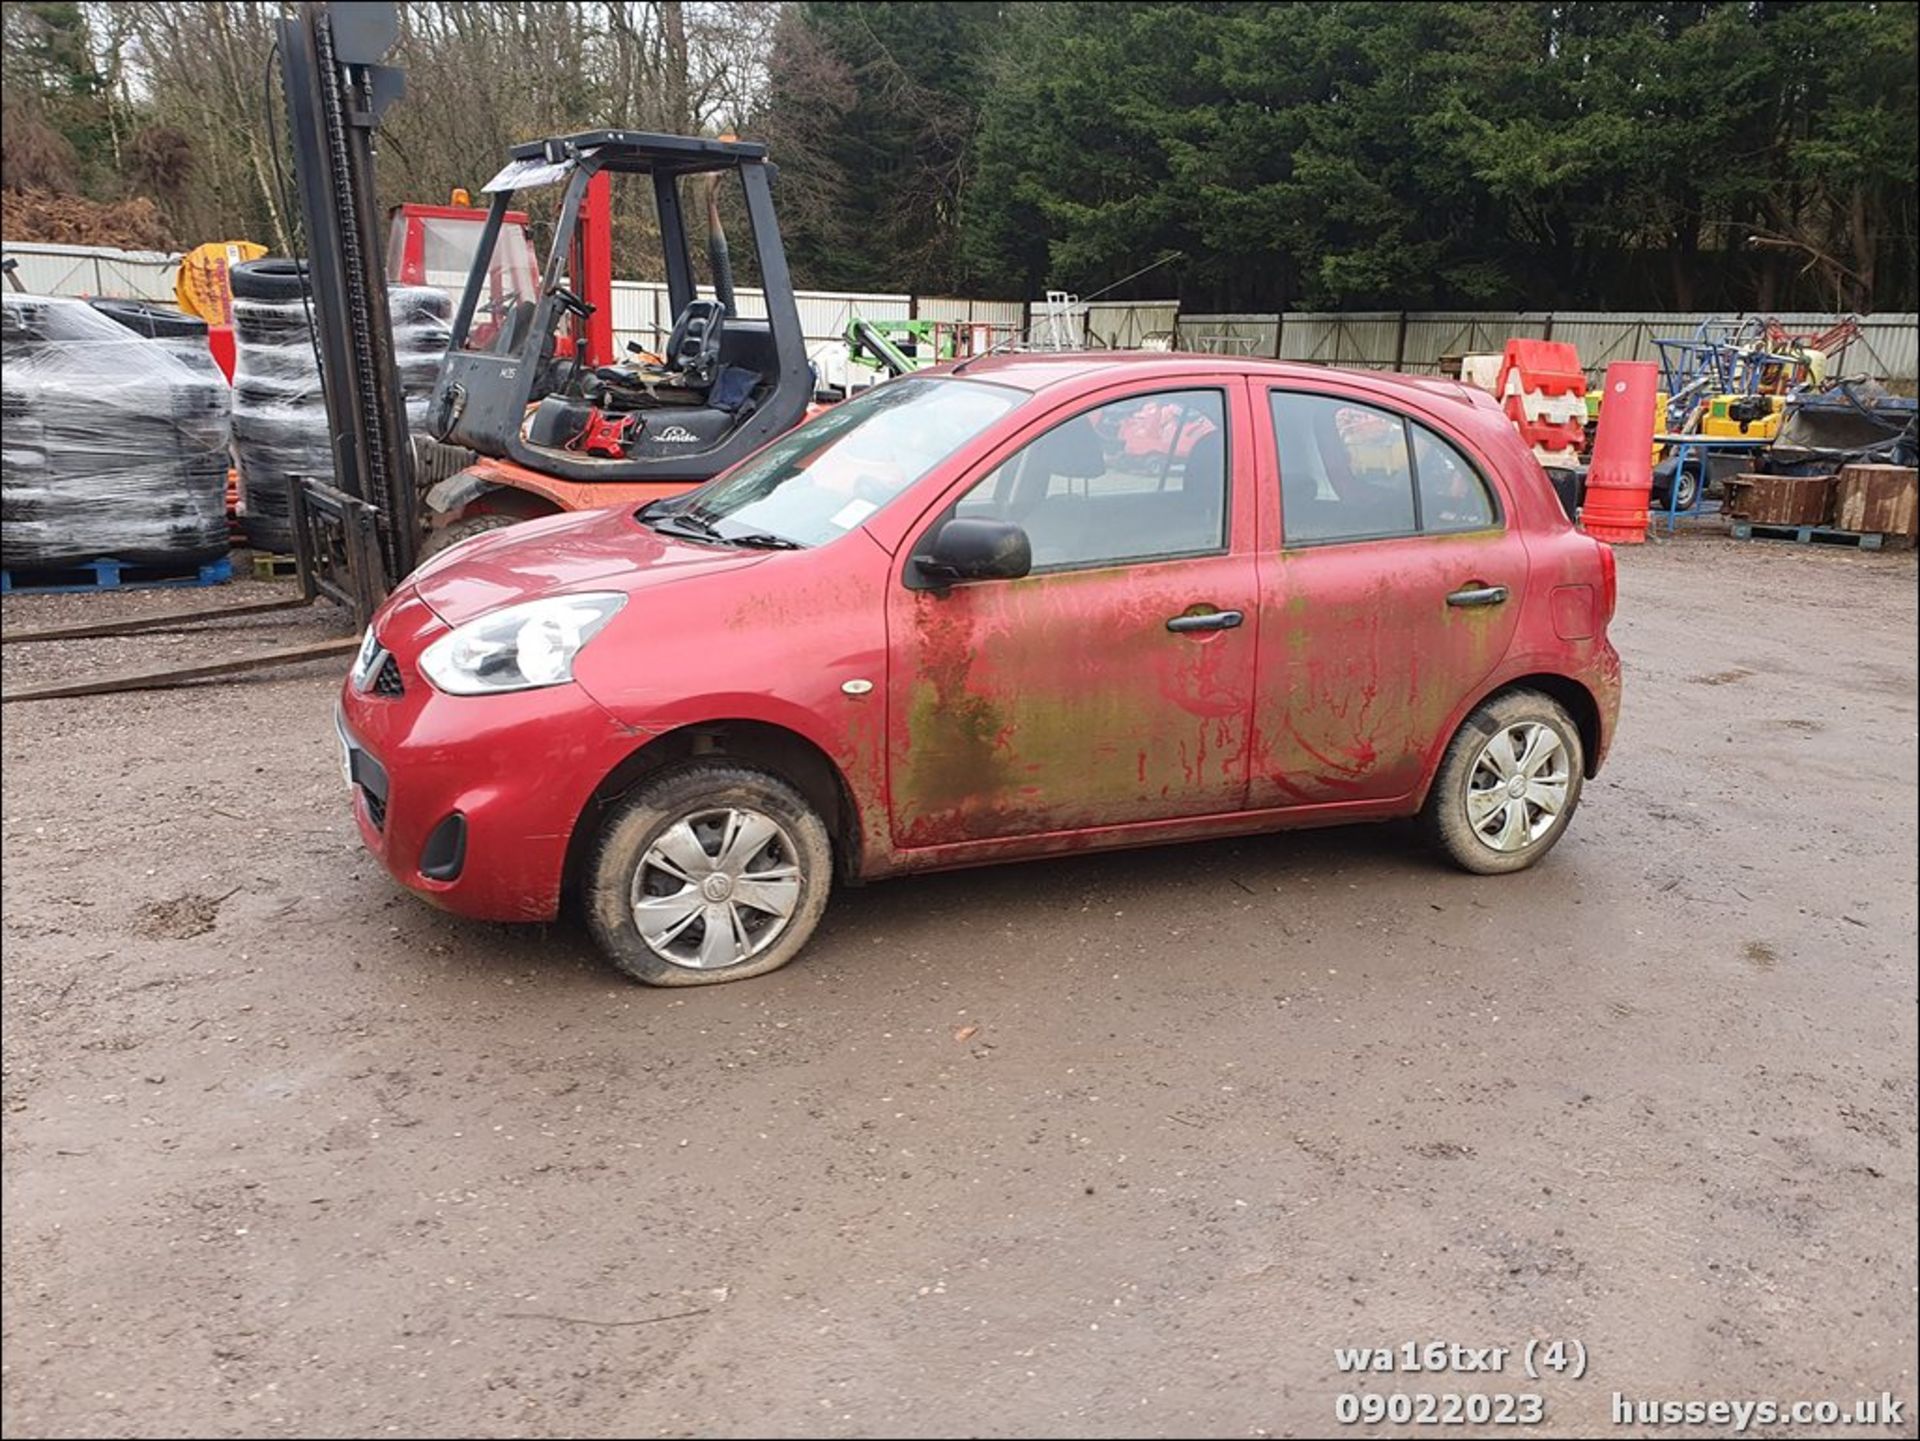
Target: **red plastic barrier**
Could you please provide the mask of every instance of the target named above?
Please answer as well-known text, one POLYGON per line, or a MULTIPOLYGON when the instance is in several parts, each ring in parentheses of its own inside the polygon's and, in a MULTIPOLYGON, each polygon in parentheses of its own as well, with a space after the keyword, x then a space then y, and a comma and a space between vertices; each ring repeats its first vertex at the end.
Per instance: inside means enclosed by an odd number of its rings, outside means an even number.
POLYGON ((1612 544, 1638 544, 1646 540, 1652 481, 1651 455, 1658 376, 1655 363, 1622 361, 1608 365, 1580 524, 1585 533, 1612 544))
POLYGON ((1505 411, 1525 440, 1543 460, 1571 466, 1584 439, 1586 377, 1574 346, 1569 343, 1526 339, 1511 339, 1506 343, 1495 389, 1505 411))

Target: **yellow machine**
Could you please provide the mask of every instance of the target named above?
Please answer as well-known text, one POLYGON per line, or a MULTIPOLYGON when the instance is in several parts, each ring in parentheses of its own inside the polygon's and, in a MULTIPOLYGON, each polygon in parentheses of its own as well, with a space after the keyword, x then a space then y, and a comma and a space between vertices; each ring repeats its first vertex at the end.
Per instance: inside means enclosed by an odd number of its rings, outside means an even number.
MULTIPOLYGON (((1586 448, 1590 449, 1593 430, 1597 424, 1604 392, 1601 388, 1586 392, 1586 448)), ((1655 409, 1655 421, 1656 433, 1663 433, 1666 429, 1668 409, 1670 397, 1666 390, 1656 392, 1655 409)), ((1652 457, 1656 464, 1662 457, 1664 447, 1656 443, 1653 448, 1652 457)))
POLYGON ((1758 439, 1773 439, 1778 432, 1784 415, 1785 396, 1777 394, 1756 395, 1720 395, 1711 397, 1700 416, 1699 433, 1709 437, 1744 437, 1758 439))

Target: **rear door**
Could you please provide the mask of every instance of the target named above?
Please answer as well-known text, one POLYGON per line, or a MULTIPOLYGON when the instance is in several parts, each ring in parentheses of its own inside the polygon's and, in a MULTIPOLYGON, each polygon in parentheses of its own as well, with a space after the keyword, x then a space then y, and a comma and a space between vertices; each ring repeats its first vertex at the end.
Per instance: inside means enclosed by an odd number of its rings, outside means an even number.
POLYGON ((1232 811, 1244 805, 1255 664, 1252 427, 1241 377, 1183 376, 1177 381, 1105 391, 1036 422, 998 448, 910 533, 903 561, 952 515, 1008 520, 1023 526, 1033 547, 1033 572, 1022 579, 958 583, 938 592, 897 576, 888 602, 890 782, 894 841, 903 849, 992 840, 1232 811))
POLYGON ((1403 411, 1376 397, 1257 386, 1263 480, 1263 521, 1259 558, 1261 616, 1256 731, 1262 745, 1250 779, 1249 804, 1256 807, 1392 800, 1418 785, 1437 733, 1460 701, 1480 687, 1509 649, 1528 581, 1527 553, 1490 468, 1432 414, 1403 411))

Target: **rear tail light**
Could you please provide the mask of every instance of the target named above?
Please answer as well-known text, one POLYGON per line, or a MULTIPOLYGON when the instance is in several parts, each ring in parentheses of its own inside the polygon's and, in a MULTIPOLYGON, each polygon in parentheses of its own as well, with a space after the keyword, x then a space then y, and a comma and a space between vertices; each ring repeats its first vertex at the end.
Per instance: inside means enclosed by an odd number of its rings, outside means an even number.
POLYGON ((1601 622, 1603 626, 1613 618, 1617 601, 1618 584, 1617 577, 1617 561, 1612 545, 1596 540, 1596 546, 1600 553, 1601 577, 1601 622))

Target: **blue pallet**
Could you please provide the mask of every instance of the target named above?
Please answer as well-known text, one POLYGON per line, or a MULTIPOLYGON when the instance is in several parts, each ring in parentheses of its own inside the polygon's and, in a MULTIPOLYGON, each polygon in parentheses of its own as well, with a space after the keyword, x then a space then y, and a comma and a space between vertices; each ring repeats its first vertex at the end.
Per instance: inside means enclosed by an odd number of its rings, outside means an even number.
POLYGON ((21 572, 0 569, 0 594, 51 594, 151 588, 212 586, 232 579, 231 559, 225 557, 200 565, 194 574, 181 574, 178 568, 161 565, 133 565, 109 557, 64 568, 21 572))

